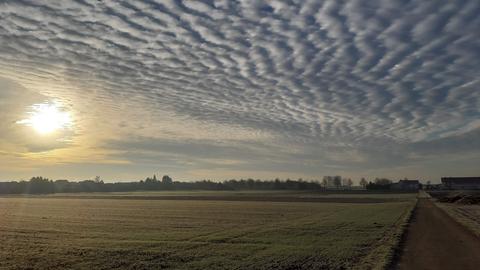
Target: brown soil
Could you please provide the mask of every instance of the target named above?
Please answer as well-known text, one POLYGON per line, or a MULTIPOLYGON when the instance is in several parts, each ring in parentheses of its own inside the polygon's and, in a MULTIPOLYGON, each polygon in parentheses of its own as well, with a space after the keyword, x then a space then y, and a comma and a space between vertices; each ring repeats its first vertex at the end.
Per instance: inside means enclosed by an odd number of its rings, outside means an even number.
POLYGON ((407 269, 411 270, 418 269, 434 269, 438 270, 447 269, 480 269, 480 239, 463 226, 458 223, 436 206, 428 199, 419 199, 412 221, 409 226, 404 244, 404 248, 397 265, 397 269, 407 269))

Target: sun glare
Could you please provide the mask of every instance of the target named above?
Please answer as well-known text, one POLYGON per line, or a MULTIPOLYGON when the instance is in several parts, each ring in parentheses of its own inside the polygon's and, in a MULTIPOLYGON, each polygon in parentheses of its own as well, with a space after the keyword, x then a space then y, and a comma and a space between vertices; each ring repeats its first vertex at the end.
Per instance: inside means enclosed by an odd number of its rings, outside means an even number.
POLYGON ((23 124, 30 126, 37 132, 43 135, 47 135, 56 132, 56 131, 70 127, 72 123, 70 114, 68 112, 61 110, 59 106, 51 103, 45 104, 36 104, 32 106, 32 111, 28 114, 32 115, 29 118, 18 122, 18 123, 23 124))

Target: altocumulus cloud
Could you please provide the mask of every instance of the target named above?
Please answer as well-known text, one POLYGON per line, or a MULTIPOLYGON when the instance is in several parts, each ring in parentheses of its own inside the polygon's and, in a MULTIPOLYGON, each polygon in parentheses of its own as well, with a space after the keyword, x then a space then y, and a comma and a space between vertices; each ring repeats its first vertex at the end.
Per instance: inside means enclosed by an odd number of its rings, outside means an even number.
POLYGON ((64 100, 87 112, 92 103, 125 116, 108 120, 131 129, 119 136, 106 139, 101 145, 133 163, 163 158, 192 161, 179 167, 185 170, 219 166, 226 170, 286 171, 308 175, 336 172, 374 172, 376 167, 381 171, 408 166, 420 166, 414 172, 427 171, 421 176, 436 176, 431 158, 463 160, 466 154, 458 149, 465 149, 470 160, 479 161, 480 71, 480 1, 329 0, 279 1, 98 1, 78 0, 74 1, 3 1, 0 5, 0 74, 44 95, 64 100), (188 133, 188 125, 162 134, 147 130, 166 130, 176 121, 208 127, 201 139, 188 133), (134 126, 132 117, 125 110, 142 114, 141 125, 134 126), (228 159, 236 162, 204 162, 228 159), (248 153, 257 157, 249 161, 248 153), (158 119, 164 119, 162 128, 158 119))

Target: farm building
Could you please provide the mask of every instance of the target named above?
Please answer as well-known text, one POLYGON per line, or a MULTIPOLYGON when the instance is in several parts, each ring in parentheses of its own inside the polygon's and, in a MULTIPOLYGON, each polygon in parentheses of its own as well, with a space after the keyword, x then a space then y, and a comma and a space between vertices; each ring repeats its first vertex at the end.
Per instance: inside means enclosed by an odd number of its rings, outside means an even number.
POLYGON ((480 177, 442 177, 441 180, 444 187, 444 188, 451 189, 460 189, 465 190, 476 189, 480 189, 480 177))
POLYGON ((400 181, 391 185, 391 189, 396 190, 418 190, 420 187, 420 181, 418 180, 400 180, 400 181))

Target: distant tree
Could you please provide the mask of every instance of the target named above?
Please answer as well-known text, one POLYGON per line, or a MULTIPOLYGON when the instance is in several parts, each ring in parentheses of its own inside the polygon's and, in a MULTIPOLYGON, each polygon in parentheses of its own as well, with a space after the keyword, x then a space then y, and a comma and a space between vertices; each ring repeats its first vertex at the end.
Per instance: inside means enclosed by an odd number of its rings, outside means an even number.
POLYGON ((372 184, 370 181, 370 183, 366 185, 366 189, 371 190, 390 190, 392 182, 391 180, 384 178, 376 178, 372 184))
POLYGON ((247 188, 249 189, 253 189, 255 186, 255 180, 251 178, 248 178, 247 181, 247 188))
POLYGON ((362 177, 360 181, 360 184, 364 189, 368 183, 366 179, 362 177))
POLYGON ((353 183, 352 179, 350 178, 348 178, 347 181, 347 183, 346 183, 348 187, 352 187, 353 183))
POLYGON ((160 189, 159 184, 160 183, 157 179, 155 174, 153 177, 153 178, 148 177, 146 178, 144 183, 142 183, 142 189, 149 190, 156 190, 160 189))
POLYGON ((158 182, 156 175, 154 175, 153 178, 147 177, 145 180, 146 183, 153 183, 158 182))
POLYGON ((334 184, 337 189, 342 185, 342 177, 340 176, 334 176, 333 180, 334 184))
POLYGON ((374 182, 376 183, 374 184, 381 185, 390 185, 392 182, 392 180, 385 178, 376 178, 374 182))
POLYGON ((70 192, 70 182, 69 184, 68 180, 56 180, 54 183, 54 187, 55 193, 61 193, 70 192))
POLYGON ((103 183, 103 180, 101 180, 100 176, 96 176, 94 180, 95 183, 103 183))
MULTIPOLYGON (((284 181, 279 179, 263 181, 258 179, 238 180, 233 179, 222 182, 216 182, 209 180, 190 182, 175 182, 167 176, 159 182, 155 177, 148 177, 145 181, 131 182, 105 183, 98 177, 93 180, 87 180, 76 182, 70 182, 67 180, 58 180, 54 182, 48 179, 41 177, 33 177, 30 181, 10 182, 0 182, 0 194, 43 194, 59 192, 67 192, 71 193, 78 192, 122 192, 146 190, 211 190, 243 190, 247 189, 256 190, 322 190, 326 188, 314 181, 306 181, 302 179, 294 180, 288 179, 284 181)), ((328 177, 328 186, 334 186, 333 180, 334 176, 328 177)))
POLYGON ((54 193, 55 191, 54 185, 52 181, 46 178, 40 177, 32 177, 30 181, 28 183, 26 192, 28 193, 39 194, 43 194, 54 193))
POLYGON ((167 175, 164 175, 162 178, 162 184, 167 185, 171 185, 173 182, 172 178, 167 175))
POLYGON ((322 180, 322 185, 325 189, 328 185, 328 180, 329 176, 324 176, 322 180))
POLYGON ((274 181, 273 185, 273 189, 277 190, 282 189, 282 184, 279 178, 276 178, 274 181))
POLYGON ((352 180, 350 179, 352 178, 343 178, 342 181, 342 186, 347 187, 351 187, 353 184, 352 180))

